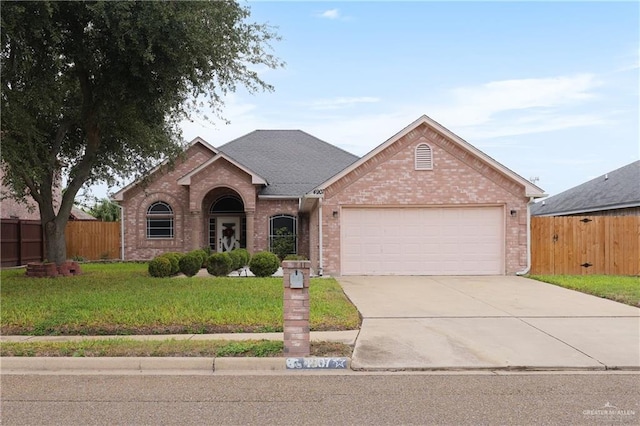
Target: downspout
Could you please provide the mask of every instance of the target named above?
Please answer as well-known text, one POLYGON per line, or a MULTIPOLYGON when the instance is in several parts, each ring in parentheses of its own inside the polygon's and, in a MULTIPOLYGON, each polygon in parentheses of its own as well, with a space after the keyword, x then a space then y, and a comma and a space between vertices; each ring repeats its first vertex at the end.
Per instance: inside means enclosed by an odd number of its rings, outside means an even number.
POLYGON ((318 200, 319 205, 318 209, 319 221, 319 225, 318 229, 319 235, 319 253, 318 274, 319 276, 323 276, 323 230, 322 225, 323 221, 322 208, 322 196, 318 200))
POLYGON ((527 205, 526 230, 526 235, 527 257, 527 262, 526 267, 524 270, 516 272, 516 275, 520 276, 528 274, 531 268, 531 214, 530 207, 533 202, 534 198, 535 197, 531 197, 527 205))

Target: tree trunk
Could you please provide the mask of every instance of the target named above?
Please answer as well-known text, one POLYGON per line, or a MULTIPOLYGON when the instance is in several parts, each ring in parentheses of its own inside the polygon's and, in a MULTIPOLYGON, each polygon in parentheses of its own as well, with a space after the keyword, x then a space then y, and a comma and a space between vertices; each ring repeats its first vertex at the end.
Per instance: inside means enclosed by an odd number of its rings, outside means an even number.
POLYGON ((65 230, 66 220, 64 224, 59 224, 57 218, 44 223, 45 252, 45 256, 48 261, 56 263, 56 265, 60 265, 66 261, 66 247, 65 230))

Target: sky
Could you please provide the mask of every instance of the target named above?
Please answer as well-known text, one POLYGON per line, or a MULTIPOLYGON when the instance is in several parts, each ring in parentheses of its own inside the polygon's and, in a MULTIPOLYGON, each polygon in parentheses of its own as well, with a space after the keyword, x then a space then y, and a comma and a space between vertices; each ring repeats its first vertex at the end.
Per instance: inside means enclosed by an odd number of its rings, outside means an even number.
MULTIPOLYGON (((287 64, 281 69, 258 68, 259 76, 276 89, 272 92, 247 93, 243 88, 226 98, 223 115, 230 123, 198 117, 182 123, 183 137, 189 142, 198 135, 216 147, 257 129, 300 129, 361 157, 425 114, 526 179, 532 179, 550 196, 640 159, 639 97, 640 9, 638 2, 433 2, 429 1, 395 2, 332 2, 254 1, 245 3, 251 10, 250 20, 270 24, 283 39, 272 44, 272 52, 287 64)), ((105 188, 94 188, 98 197, 105 188)))

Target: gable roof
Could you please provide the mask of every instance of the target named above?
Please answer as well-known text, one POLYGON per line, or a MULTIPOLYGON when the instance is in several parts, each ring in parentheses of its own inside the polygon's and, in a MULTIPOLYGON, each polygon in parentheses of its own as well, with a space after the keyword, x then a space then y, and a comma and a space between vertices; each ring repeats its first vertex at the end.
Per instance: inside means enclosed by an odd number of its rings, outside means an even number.
POLYGON ((538 216, 575 214, 640 206, 640 160, 634 162, 558 194, 535 204, 531 209, 531 213, 538 216))
POLYGON ((265 179, 268 185, 260 191, 260 196, 287 197, 300 197, 314 188, 321 182, 334 175, 356 161, 358 157, 337 147, 299 130, 256 130, 219 147, 218 150, 254 172, 265 179))
MULTIPOLYGON (((143 180, 141 178, 132 182, 121 189, 111 196, 111 200, 116 202, 123 201, 124 197, 124 193, 134 187, 143 180)), ((185 152, 194 145, 199 144, 209 150, 214 154, 219 154, 218 150, 209 144, 203 139, 199 137, 196 137, 185 147, 184 152, 185 152)), ((160 168, 169 163, 169 158, 155 167, 146 174, 151 175, 160 169, 160 168)))
POLYGON ((217 155, 194 169, 187 174, 180 178, 177 182, 180 185, 190 185, 192 177, 210 165, 221 159, 225 160, 232 164, 251 176, 252 180, 252 184, 267 184, 266 180, 251 170, 236 161, 220 151, 217 155))
POLYGON ((477 156, 505 175, 518 182, 525 187, 526 196, 537 198, 545 196, 544 191, 534 184, 506 167, 464 140, 435 121, 426 115, 422 116, 393 136, 375 148, 363 157, 321 184, 316 189, 323 189, 334 183, 406 135, 421 125, 424 124, 434 129, 466 150, 477 156))

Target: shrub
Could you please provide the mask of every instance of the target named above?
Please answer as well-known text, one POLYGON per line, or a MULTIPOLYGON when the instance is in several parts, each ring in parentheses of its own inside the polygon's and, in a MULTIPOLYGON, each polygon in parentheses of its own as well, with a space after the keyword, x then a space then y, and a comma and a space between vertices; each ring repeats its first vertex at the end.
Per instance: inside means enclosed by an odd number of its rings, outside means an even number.
POLYGON ((202 262, 201 257, 201 253, 195 251, 187 254, 182 257, 179 262, 180 271, 187 276, 191 277, 198 273, 201 268, 202 262))
POLYGON ((249 264, 251 272, 256 276, 261 277, 267 277, 273 275, 277 271, 280 264, 279 258, 273 253, 267 251, 263 251, 257 253, 253 255, 249 264))
POLYGON ((230 269, 235 270, 239 269, 243 266, 242 263, 242 256, 237 250, 239 249, 234 249, 228 253, 232 261, 232 268, 230 269))
POLYGON ((295 261, 308 260, 305 256, 294 254, 290 254, 286 256, 285 256, 284 260, 291 260, 295 261))
POLYGON ((201 263, 201 267, 206 267, 206 264, 207 260, 211 253, 210 252, 210 248, 209 250, 201 249, 197 249, 192 252, 198 253, 198 254, 201 258, 202 262, 201 263))
POLYGON ((225 253, 215 253, 210 256, 207 261, 207 270, 211 275, 218 276, 226 276, 231 272, 233 264, 232 260, 228 253, 224 252, 225 253))
POLYGON ((148 271, 150 276, 157 277, 166 277, 172 275, 172 267, 171 262, 168 257, 162 256, 158 256, 150 261, 148 265, 148 271))
POLYGON ((251 256, 247 249, 241 248, 233 250, 241 256, 241 262, 240 267, 248 266, 251 258, 251 256))
POLYGON ((179 263, 180 258, 184 255, 182 253, 172 252, 168 252, 163 254, 159 257, 165 257, 169 259, 171 264, 171 273, 172 275, 176 274, 181 271, 180 270, 179 263))

